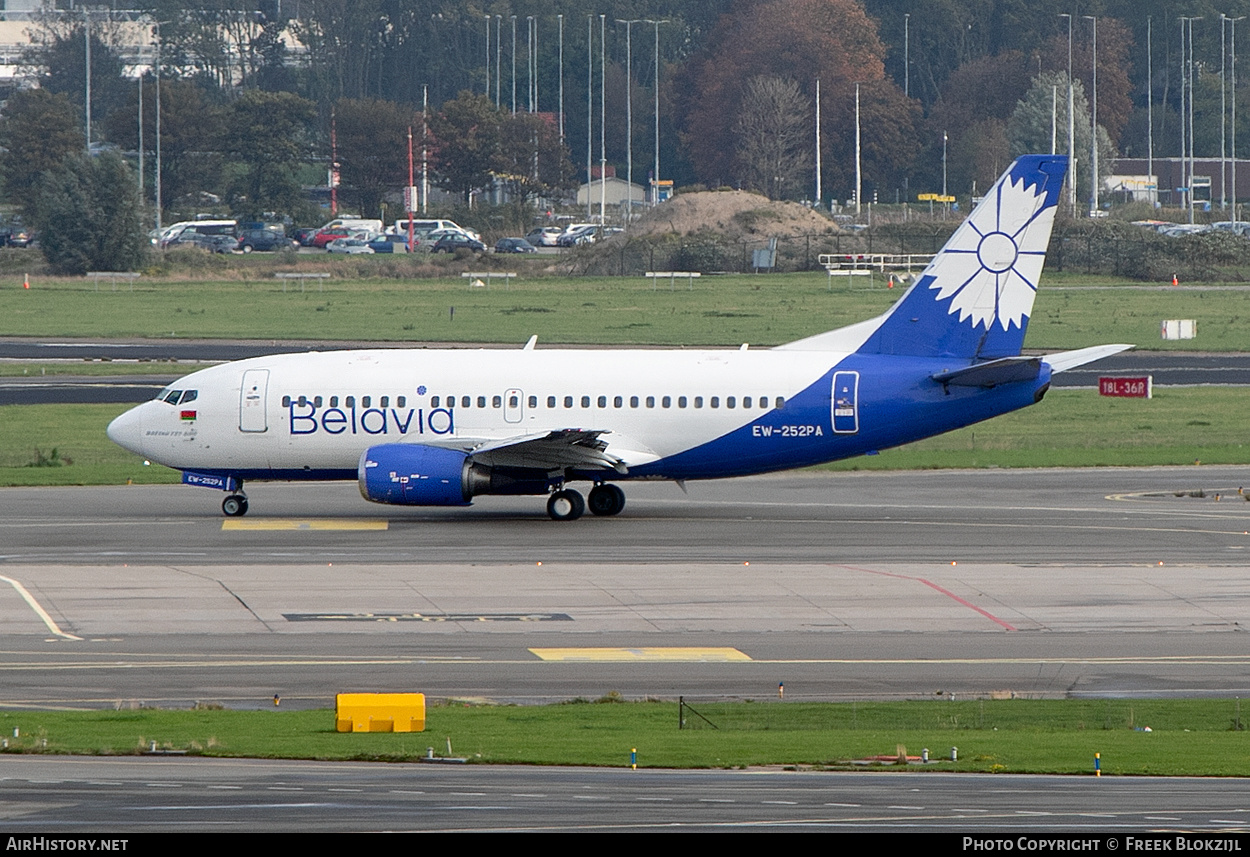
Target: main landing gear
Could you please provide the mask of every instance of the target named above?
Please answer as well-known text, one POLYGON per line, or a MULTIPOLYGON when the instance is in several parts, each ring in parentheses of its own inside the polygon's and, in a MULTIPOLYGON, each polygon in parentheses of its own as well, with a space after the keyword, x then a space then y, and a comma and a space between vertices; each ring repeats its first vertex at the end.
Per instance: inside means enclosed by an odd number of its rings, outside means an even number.
POLYGON ((225 515, 231 517, 237 517, 245 515, 248 510, 248 499, 241 491, 229 495, 222 501, 222 510, 225 515))
POLYGON ((608 483, 601 483, 592 488, 588 496, 588 500, 584 500, 579 492, 571 489, 563 488, 551 494, 548 500, 547 509, 549 516, 556 521, 575 520, 581 517, 587 509, 595 516, 610 516, 618 514, 623 510, 625 503, 625 494, 618 486, 608 483))

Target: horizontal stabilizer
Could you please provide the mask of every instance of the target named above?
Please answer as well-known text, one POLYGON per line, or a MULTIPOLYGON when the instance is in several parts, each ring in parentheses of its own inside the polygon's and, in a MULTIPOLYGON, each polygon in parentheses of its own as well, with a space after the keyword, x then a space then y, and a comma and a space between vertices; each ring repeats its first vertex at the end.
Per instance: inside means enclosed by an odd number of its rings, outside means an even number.
POLYGON ((1043 359, 1051 367, 1052 373, 1056 373, 1072 369, 1121 352, 1135 346, 1128 344, 1109 344, 1046 355, 1043 359))
POLYGON ((991 388, 1002 384, 1034 380, 1040 375, 1042 358, 1038 357, 1009 357, 983 363, 960 369, 938 373, 931 376, 933 380, 946 385, 991 388))

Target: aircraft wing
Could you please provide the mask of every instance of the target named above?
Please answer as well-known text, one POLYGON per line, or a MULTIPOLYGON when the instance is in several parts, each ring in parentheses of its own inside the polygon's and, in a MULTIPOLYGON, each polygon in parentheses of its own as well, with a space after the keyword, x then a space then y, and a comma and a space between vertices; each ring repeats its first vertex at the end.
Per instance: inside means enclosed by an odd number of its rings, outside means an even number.
POLYGON ((559 470, 569 467, 610 469, 622 474, 627 473, 629 467, 656 460, 660 457, 649 450, 639 448, 624 438, 605 430, 568 428, 500 439, 485 439, 459 438, 453 444, 445 441, 436 445, 457 447, 469 453, 474 461, 493 466, 559 470))

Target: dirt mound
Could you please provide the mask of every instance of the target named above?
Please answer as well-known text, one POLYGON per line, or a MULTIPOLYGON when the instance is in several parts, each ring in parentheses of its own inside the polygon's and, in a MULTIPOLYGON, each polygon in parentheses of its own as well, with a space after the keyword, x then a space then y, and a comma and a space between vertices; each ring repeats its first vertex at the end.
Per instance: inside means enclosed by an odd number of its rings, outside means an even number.
POLYGON ((703 191, 678 194, 630 225, 630 231, 635 235, 654 235, 665 234, 688 235, 705 230, 715 231, 731 241, 752 237, 791 237, 838 233, 838 227, 826 216, 798 203, 771 201, 760 195, 744 191, 703 191))

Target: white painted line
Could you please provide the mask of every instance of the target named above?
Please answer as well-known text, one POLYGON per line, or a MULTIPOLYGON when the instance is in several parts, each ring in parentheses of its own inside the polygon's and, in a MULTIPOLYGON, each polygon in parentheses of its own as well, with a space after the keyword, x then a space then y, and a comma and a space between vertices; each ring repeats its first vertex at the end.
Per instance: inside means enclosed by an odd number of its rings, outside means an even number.
POLYGON ((26 602, 31 609, 38 615, 52 634, 70 640, 81 641, 82 638, 62 631, 57 624, 19 581, 5 576, 0 576, 0 580, 10 584, 26 602))

